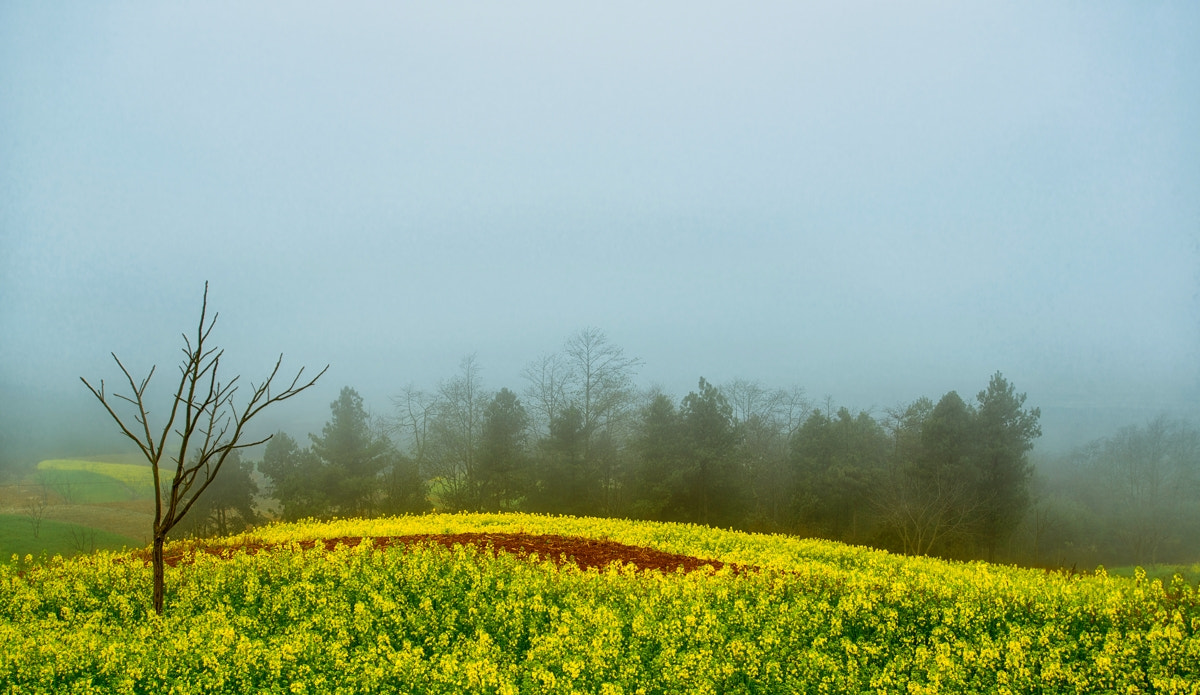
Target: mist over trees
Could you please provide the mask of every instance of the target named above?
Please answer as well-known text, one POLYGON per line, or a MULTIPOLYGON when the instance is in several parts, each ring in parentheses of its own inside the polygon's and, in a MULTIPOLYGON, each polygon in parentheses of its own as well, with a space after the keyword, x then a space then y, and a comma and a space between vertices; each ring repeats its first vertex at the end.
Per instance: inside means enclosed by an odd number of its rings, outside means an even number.
POLYGON ((1125 427, 1112 435, 1093 442, 1045 465, 1034 491, 1029 533, 1036 541, 1036 556, 1050 562, 1077 561, 1082 566, 1103 562, 1114 564, 1142 564, 1195 562, 1200 554, 1200 429, 1191 423, 1160 417, 1145 424, 1125 427))
MULTIPOLYGON (((526 511, 670 521, 828 538, 911 554, 1090 569, 1099 564, 1193 562, 1200 554, 1200 431, 1192 424, 1163 418, 1121 430, 1065 455, 1033 461, 1030 454, 1041 431, 1039 410, 999 371, 969 400, 955 391, 900 404, 881 412, 854 411, 827 400, 814 404, 799 387, 781 388, 741 379, 717 385, 700 376, 694 389, 681 396, 633 386, 641 364, 595 328, 572 335, 560 349, 529 362, 520 383, 491 388, 475 355, 465 356, 456 372, 427 390, 411 384, 400 388, 383 413, 371 414, 356 390, 348 385, 331 404, 326 425, 301 443, 281 431, 268 441, 258 466, 259 494, 273 499, 268 515, 286 519, 362 516, 429 511, 526 511)), ((248 501, 256 492, 250 464, 232 458, 183 532, 233 533, 263 518, 248 501)))
POLYGON ((357 393, 348 386, 331 406, 331 419, 306 449, 281 432, 269 442, 260 466, 283 518, 381 514, 426 509, 535 512, 626 517, 808 535, 885 548, 909 554, 1058 566, 1193 560, 1200 549, 1200 434, 1194 426, 1162 419, 1126 430, 1036 467, 1029 457, 1040 432, 1040 411, 998 371, 970 401, 954 391, 900 405, 877 414, 809 401, 801 388, 776 388, 744 379, 717 386, 700 376, 695 389, 679 398, 656 389, 638 391, 633 385, 640 363, 594 328, 571 335, 560 351, 539 356, 522 373, 524 384, 487 388, 476 356, 463 358, 458 372, 428 391, 409 384, 393 397, 389 414, 371 418, 357 393))
POLYGON ((381 427, 373 426, 360 396, 353 388, 343 387, 337 400, 330 404, 331 418, 323 427, 321 435, 309 434, 310 444, 304 449, 286 433, 278 432, 267 443, 259 469, 269 483, 270 493, 278 503, 280 517, 287 520, 336 516, 367 516, 425 511, 428 507, 425 485, 414 462, 399 451, 381 427))

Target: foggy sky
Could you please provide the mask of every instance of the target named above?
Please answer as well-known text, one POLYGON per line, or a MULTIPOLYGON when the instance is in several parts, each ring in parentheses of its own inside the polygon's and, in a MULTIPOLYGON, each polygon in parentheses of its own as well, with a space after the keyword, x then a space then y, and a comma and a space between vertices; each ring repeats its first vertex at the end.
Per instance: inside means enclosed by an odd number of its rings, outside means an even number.
POLYGON ((283 351, 286 368, 333 366, 319 387, 276 414, 318 429, 341 386, 355 386, 377 413, 408 382, 431 389, 475 352, 488 387, 522 389, 521 368, 589 325, 644 363, 637 381, 682 397, 702 375, 718 385, 740 376, 875 410, 956 389, 969 400, 998 369, 1045 412, 1077 422, 1200 412, 1200 6, 1193 3, 1009 3, 990 8, 941 3, 455 3, 129 3, 0 5, 0 389, 0 418, 19 412, 64 413, 64 427, 107 424, 77 378, 117 378, 111 350, 140 375, 153 364, 172 377, 184 330, 193 330, 205 279, 230 371, 258 380, 283 351))

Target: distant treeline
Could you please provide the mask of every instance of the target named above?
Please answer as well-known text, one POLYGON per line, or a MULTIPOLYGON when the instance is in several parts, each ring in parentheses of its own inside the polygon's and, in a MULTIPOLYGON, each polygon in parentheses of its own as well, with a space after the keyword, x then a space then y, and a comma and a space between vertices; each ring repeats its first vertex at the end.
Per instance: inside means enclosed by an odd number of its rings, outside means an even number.
MULTIPOLYGON (((464 359, 460 372, 430 392, 408 387, 394 398, 391 416, 371 419, 355 389, 346 387, 331 405, 331 420, 304 445, 280 432, 268 443, 259 466, 282 518, 367 516, 439 509, 481 511, 513 510, 699 523, 721 527, 816 536, 918 554, 999 560, 1051 566, 1197 561, 1200 557, 1200 436, 1194 427, 1164 420, 1122 431, 1038 472, 1028 458, 1040 430, 1039 412, 998 372, 970 402, 954 392, 897 407, 880 416, 812 404, 799 389, 773 389, 741 380, 717 387, 700 377, 697 388, 679 400, 660 392, 639 392, 632 383, 639 364, 594 329, 574 335, 561 350, 526 367, 524 389, 485 390, 474 357, 464 359)), ((247 498, 253 487, 248 464, 231 465, 192 529, 226 532, 254 517, 247 498)))

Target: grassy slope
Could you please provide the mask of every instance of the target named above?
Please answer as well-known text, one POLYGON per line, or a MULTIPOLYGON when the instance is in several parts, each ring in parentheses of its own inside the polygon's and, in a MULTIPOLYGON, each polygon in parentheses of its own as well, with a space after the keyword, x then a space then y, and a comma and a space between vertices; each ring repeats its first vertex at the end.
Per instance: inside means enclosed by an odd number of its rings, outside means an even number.
POLYGON ((33 537, 33 528, 27 516, 0 515, 0 563, 10 563, 14 554, 23 557, 28 554, 36 557, 41 555, 71 557, 81 553, 99 549, 110 550, 139 547, 143 544, 136 539, 87 526, 45 519, 41 521, 38 538, 33 537))
POLYGON ((102 474, 84 470, 40 470, 36 478, 44 485, 48 495, 55 497, 66 504, 76 504, 91 505, 136 499, 137 495, 124 483, 102 474))
POLYGON ((55 459, 42 461, 12 488, 15 492, 0 501, 0 516, 0 563, 10 562, 13 554, 45 557, 78 555, 81 550, 100 549, 114 550, 145 545, 152 519, 152 476, 149 466, 135 464, 129 456, 102 456, 85 459, 55 459), (48 503, 38 537, 33 537, 33 528, 25 511, 28 497, 45 495, 48 503))
POLYGON ((122 463, 59 459, 41 461, 37 466, 37 478, 71 503, 91 504, 153 497, 153 486, 152 471, 148 466, 122 463))

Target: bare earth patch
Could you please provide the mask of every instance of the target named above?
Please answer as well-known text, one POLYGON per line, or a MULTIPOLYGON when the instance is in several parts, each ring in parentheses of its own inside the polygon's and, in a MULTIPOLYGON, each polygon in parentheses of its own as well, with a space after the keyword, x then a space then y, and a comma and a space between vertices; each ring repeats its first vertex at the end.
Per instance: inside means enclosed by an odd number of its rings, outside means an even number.
MULTIPOLYGON (((319 543, 328 551, 337 546, 355 547, 366 541, 377 549, 399 546, 434 543, 450 548, 460 544, 489 549, 492 553, 505 552, 521 557, 536 555, 540 558, 552 560, 560 565, 570 562, 583 569, 602 568, 613 562, 632 565, 639 569, 664 572, 693 571, 706 567, 716 570, 726 566, 722 561, 669 553, 651 548, 627 545, 613 541, 554 535, 541 535, 510 533, 462 533, 458 534, 428 534, 366 538, 348 537, 299 541, 301 549, 312 549, 319 543)), ((254 553, 278 549, 282 544, 249 542, 233 546, 195 544, 172 550, 163 557, 166 564, 176 566, 199 551, 224 558, 239 552, 254 553)), ((134 554, 148 562, 150 558, 148 549, 134 554)), ((730 565, 736 572, 745 568, 730 565)))

